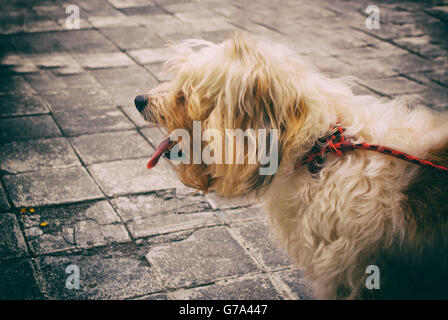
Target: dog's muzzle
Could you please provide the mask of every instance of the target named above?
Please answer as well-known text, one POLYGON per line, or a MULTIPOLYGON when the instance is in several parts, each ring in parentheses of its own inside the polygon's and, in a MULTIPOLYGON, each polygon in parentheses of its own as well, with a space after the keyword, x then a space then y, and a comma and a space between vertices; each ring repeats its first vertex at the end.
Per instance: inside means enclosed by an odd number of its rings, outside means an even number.
POLYGON ((134 102, 136 107, 139 112, 142 112, 144 108, 148 105, 148 97, 144 95, 139 95, 135 97, 134 102))

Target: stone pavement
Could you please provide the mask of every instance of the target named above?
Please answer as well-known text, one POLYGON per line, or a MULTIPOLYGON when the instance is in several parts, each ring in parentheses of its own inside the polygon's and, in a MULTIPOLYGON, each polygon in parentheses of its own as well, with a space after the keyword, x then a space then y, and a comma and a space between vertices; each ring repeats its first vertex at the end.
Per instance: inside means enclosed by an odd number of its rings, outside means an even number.
POLYGON ((300 272, 296 270, 272 238, 265 213, 248 199, 224 200, 212 195, 195 194, 178 182, 169 163, 164 161, 149 173, 145 165, 161 136, 158 130, 145 124, 133 107, 133 97, 167 78, 161 71, 161 64, 169 54, 166 42, 197 36, 218 42, 237 29, 287 44, 330 76, 357 76, 355 92, 376 95, 388 99, 402 94, 435 109, 447 109, 448 63, 447 21, 448 6, 446 1, 381 1, 213 0, 76 0, 4 1, 0 1, 0 170, 0 299, 304 299, 313 297, 300 272), (80 10, 80 30, 67 30, 66 23, 66 5, 76 5, 80 10), (380 10, 380 29, 367 29, 365 7, 374 3, 380 10), (66 289, 66 268, 71 265, 79 267, 80 289, 66 289))

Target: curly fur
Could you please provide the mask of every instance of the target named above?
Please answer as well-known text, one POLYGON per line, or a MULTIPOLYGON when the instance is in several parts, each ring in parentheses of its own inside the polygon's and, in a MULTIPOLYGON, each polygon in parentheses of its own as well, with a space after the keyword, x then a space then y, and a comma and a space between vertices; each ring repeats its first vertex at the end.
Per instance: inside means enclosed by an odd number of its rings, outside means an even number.
POLYGON ((345 135, 357 141, 383 145, 426 159, 437 159, 441 163, 448 164, 448 115, 419 106, 410 108, 401 99, 385 102, 370 96, 355 96, 344 80, 327 78, 308 65, 293 52, 281 45, 256 40, 240 34, 220 44, 197 40, 188 40, 175 47, 177 54, 167 64, 175 79, 154 89, 147 96, 150 104, 141 112, 144 118, 171 131, 177 128, 192 130, 192 120, 202 120, 203 129, 214 128, 224 133, 224 129, 274 128, 279 130, 280 165, 275 176, 259 176, 258 164, 227 165, 181 164, 177 168, 180 179, 186 184, 204 191, 213 190, 225 198, 256 192, 265 204, 278 238, 296 264, 305 269, 306 276, 313 282, 317 298, 446 298, 448 290, 448 178, 440 174, 379 153, 359 150, 347 153, 342 157, 328 156, 318 175, 313 175, 304 167, 294 171, 294 163, 310 150, 318 138, 324 135, 332 122, 338 118, 346 129, 345 135), (366 267, 372 264, 378 265, 381 271, 381 290, 365 289, 366 267))

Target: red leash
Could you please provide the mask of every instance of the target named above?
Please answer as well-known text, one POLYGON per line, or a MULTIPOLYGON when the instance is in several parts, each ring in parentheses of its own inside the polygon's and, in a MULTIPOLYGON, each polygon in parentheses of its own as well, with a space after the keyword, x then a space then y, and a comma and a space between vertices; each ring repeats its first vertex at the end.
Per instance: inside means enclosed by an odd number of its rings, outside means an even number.
POLYGON ((322 164, 324 160, 324 155, 330 151, 335 156, 341 156, 345 151, 358 149, 375 151, 395 157, 421 166, 434 169, 444 173, 448 175, 448 168, 433 163, 407 154, 396 150, 378 145, 368 144, 363 142, 355 144, 345 138, 343 134, 344 128, 340 126, 338 122, 330 127, 330 133, 318 141, 318 142, 306 156, 296 163, 295 168, 298 168, 308 163, 311 172, 316 173, 320 168, 313 163, 313 159, 318 164, 322 164))

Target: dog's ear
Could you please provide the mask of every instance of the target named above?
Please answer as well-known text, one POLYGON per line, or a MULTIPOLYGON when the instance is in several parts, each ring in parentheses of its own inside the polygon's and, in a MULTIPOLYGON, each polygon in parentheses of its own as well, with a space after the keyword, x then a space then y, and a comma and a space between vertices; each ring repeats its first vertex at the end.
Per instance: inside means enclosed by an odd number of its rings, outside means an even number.
MULTIPOLYGON (((240 87, 231 90, 227 95, 238 92, 238 100, 233 102, 238 107, 234 109, 233 119, 241 119, 239 126, 243 129, 277 129, 279 133, 279 148, 283 150, 281 154, 285 156, 291 143, 295 141, 304 121, 307 111, 305 104, 302 98, 302 90, 299 85, 301 76, 300 66, 296 65, 293 57, 288 58, 292 53, 285 47, 262 42, 257 42, 245 35, 237 34, 232 40, 232 48, 238 58, 239 70, 235 67, 236 73, 233 80, 228 81, 240 87)), ((226 77, 231 78, 231 73, 226 77)))
MULTIPOLYGON (((254 130, 257 135, 255 139, 257 146, 257 159, 259 156, 258 150, 262 144, 265 148, 265 155, 270 156, 271 145, 277 154, 275 169, 277 169, 280 162, 285 155, 289 153, 296 138, 296 134, 300 130, 306 110, 300 96, 300 92, 290 66, 267 48, 248 38, 236 36, 229 41, 226 56, 231 61, 226 61, 225 76, 213 109, 208 118, 209 128, 232 129, 239 129, 243 131, 254 130), (264 136, 259 134, 264 130, 264 136), (260 142, 260 137, 265 140, 260 142)), ((212 176, 212 188, 217 189, 220 194, 229 196, 264 190, 272 182, 273 174, 262 174, 261 168, 267 167, 259 161, 255 164, 249 164, 248 144, 251 139, 245 139, 244 164, 228 165, 213 165, 212 176)))

